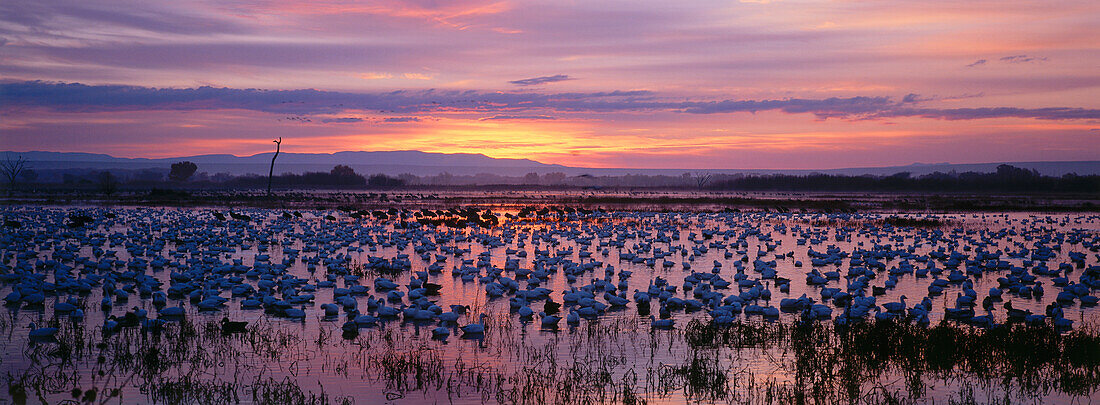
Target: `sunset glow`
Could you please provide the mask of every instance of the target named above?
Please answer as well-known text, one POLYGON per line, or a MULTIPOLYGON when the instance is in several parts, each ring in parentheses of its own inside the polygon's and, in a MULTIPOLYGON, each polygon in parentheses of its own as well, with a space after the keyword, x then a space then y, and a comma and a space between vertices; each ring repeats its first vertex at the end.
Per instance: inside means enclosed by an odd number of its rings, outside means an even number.
POLYGON ((917 162, 1100 160, 1100 4, 1094 1, 1040 2, 953 2, 819 1, 721 2, 289 1, 66 2, 47 0, 4 2, 0 8, 0 149, 106 153, 122 157, 166 157, 216 153, 247 155, 269 151, 273 137, 284 137, 283 151, 412 150, 522 158, 573 166, 651 168, 824 168, 901 165, 917 162))

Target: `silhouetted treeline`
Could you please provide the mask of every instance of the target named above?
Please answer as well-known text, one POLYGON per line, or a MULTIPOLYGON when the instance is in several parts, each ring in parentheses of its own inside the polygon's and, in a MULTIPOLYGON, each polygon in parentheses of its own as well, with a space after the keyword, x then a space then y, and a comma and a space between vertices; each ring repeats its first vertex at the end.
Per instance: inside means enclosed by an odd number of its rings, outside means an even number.
POLYGON ((367 185, 374 187, 396 187, 405 185, 405 181, 401 179, 387 176, 383 174, 377 174, 370 176, 367 180, 367 185))
MULTIPOLYGON (((694 173, 686 172, 681 175, 652 175, 630 174, 617 176, 569 175, 560 172, 530 173, 523 176, 505 176, 489 173, 470 175, 455 175, 446 172, 431 176, 370 174, 362 176, 346 165, 338 165, 329 172, 285 173, 274 177, 272 183, 277 188, 323 188, 340 189, 393 188, 409 186, 482 186, 559 187, 597 189, 606 188, 653 188, 697 190, 748 191, 958 192, 1021 192, 1100 193, 1100 176, 1068 174, 1060 177, 1042 175, 1035 171, 1001 164, 994 173, 966 172, 935 173, 914 177, 906 172, 885 176, 864 175, 860 176, 819 174, 797 175, 763 175, 694 173)), ((167 170, 111 170, 109 179, 106 170, 86 170, 46 171, 25 177, 18 187, 28 191, 38 188, 105 189, 130 190, 156 188, 214 188, 241 189, 266 187, 268 177, 257 174, 237 176, 226 173, 208 174, 200 169, 192 175, 170 177, 167 170)))
MULTIPOLYGON (((337 165, 329 172, 306 172, 301 174, 287 173, 272 177, 272 184, 277 187, 287 188, 334 187, 362 187, 368 184, 367 178, 354 172, 349 166, 337 165)), ((248 188, 266 186, 268 178, 261 176, 250 175, 232 178, 226 185, 248 188)))
POLYGON ((707 188, 721 190, 766 191, 908 191, 941 192, 1058 192, 1091 193, 1100 192, 1100 176, 1095 175, 1083 176, 1068 174, 1061 177, 1044 176, 1035 171, 1002 164, 995 173, 966 172, 959 174, 938 172, 917 177, 904 172, 889 176, 854 176, 815 174, 802 176, 788 175, 764 175, 725 179, 712 182, 707 188))

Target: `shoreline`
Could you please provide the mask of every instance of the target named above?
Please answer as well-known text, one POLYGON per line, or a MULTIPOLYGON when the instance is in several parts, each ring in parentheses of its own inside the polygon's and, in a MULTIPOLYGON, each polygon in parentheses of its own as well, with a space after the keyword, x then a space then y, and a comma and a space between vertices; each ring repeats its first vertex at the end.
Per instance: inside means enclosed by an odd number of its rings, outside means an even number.
POLYGON ((243 190, 162 190, 126 192, 109 196, 86 192, 26 193, 0 199, 0 205, 57 205, 130 206, 313 209, 357 210, 386 208, 435 209, 463 206, 516 209, 528 206, 566 206, 590 209, 616 210, 706 212, 740 211, 849 213, 870 212, 956 213, 961 212, 1015 212, 1100 213, 1100 196, 1075 194, 969 194, 947 193, 927 194, 871 192, 729 192, 666 190, 586 190, 582 189, 536 190, 521 188, 479 189, 409 188, 404 189, 345 191, 305 190, 278 191, 268 197, 263 191, 243 190))

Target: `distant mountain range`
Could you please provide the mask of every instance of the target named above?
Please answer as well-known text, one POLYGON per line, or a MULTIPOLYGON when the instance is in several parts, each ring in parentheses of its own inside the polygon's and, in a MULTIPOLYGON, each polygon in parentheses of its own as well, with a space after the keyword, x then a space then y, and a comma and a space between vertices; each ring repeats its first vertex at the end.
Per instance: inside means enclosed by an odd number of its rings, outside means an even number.
MULTIPOLYGON (((1100 174, 1100 161, 1008 162, 962 164, 940 163, 929 164, 919 163, 903 166, 848 168, 815 170, 752 169, 716 169, 712 170, 682 169, 590 168, 546 164, 528 159, 498 159, 479 154, 459 153, 451 154, 410 151, 345 151, 328 154, 318 153, 280 153, 275 166, 275 173, 317 171, 327 171, 337 164, 347 165, 364 174, 382 173, 392 175, 408 173, 420 176, 436 175, 445 172, 457 175, 470 175, 485 173, 509 176, 520 176, 532 172, 541 174, 559 172, 572 176, 585 174, 597 176, 635 174, 658 175, 679 175, 685 172, 764 174, 800 174, 819 173, 853 175, 890 175, 901 172, 908 172, 915 176, 936 172, 993 172, 1000 163, 1035 170, 1045 175, 1059 176, 1069 173, 1084 175, 1100 174)), ((157 159, 137 158, 119 158, 104 154, 32 151, 28 152, 0 152, 0 156, 20 155, 27 159, 35 170, 106 169, 137 170, 152 168, 165 169, 175 162, 190 161, 198 165, 200 171, 211 173, 250 174, 266 174, 270 165, 272 153, 264 153, 248 156, 221 154, 189 156, 157 159)))
MULTIPOLYGON (((554 166, 527 159, 508 159, 492 158, 482 154, 459 153, 451 154, 410 151, 344 151, 329 154, 319 153, 280 153, 276 163, 297 164, 320 164, 325 165, 348 164, 395 165, 448 166, 512 167, 529 166, 554 166)), ((29 160, 44 162, 88 162, 111 163, 166 164, 182 161, 189 161, 199 164, 269 164, 274 153, 262 153, 249 156, 238 156, 226 154, 213 154, 154 159, 144 158, 119 158, 104 154, 35 151, 29 152, 6 152, 1 154, 20 154, 29 160)))
MULTIPOLYGON (((413 151, 345 151, 328 154, 320 153, 280 153, 276 161, 275 173, 317 171, 329 171, 334 166, 340 164, 351 166, 359 173, 369 173, 435 175, 444 172, 455 174, 474 174, 486 172, 501 174, 517 173, 521 175, 536 169, 540 172, 561 171, 565 166, 545 164, 527 159, 498 159, 479 154, 460 153, 450 154, 413 151)), ((98 170, 116 169, 137 170, 149 168, 168 168, 173 162, 188 161, 195 163, 201 171, 212 173, 230 173, 234 175, 255 174, 267 174, 273 153, 264 153, 248 156, 217 154, 154 159, 144 158, 119 158, 104 154, 33 151, 29 152, 0 152, 0 155, 22 155, 37 170, 93 169, 98 170)))

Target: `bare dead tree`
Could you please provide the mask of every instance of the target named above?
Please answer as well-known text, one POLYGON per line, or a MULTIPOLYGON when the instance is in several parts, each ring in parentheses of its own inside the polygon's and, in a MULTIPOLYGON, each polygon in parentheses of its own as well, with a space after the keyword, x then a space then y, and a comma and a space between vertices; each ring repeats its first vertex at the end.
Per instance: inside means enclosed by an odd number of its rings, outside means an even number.
POLYGON ((0 171, 7 180, 9 185, 9 196, 13 195, 18 177, 28 168, 28 161, 20 155, 14 161, 9 154, 4 161, 0 162, 0 171))
POLYGON ((696 177, 697 187, 701 189, 705 187, 710 181, 712 177, 712 174, 708 172, 697 172, 696 177))
POLYGON ((280 151, 281 143, 282 140, 280 136, 278 140, 273 140, 277 147, 272 159, 271 164, 269 171, 269 178, 267 190, 267 193, 270 197, 271 193, 271 189, 273 173, 274 164, 277 157, 280 151))

